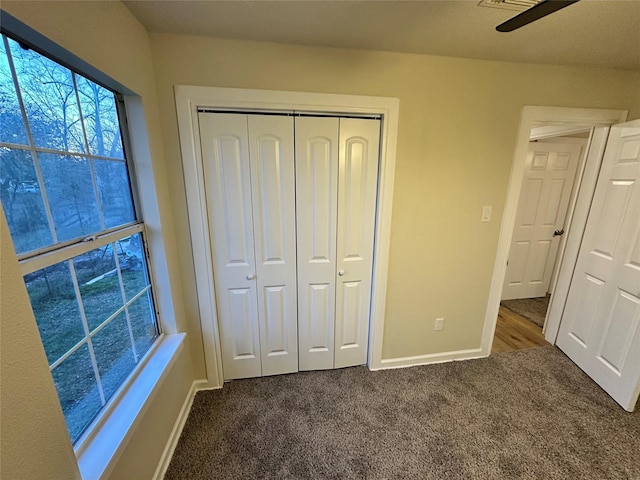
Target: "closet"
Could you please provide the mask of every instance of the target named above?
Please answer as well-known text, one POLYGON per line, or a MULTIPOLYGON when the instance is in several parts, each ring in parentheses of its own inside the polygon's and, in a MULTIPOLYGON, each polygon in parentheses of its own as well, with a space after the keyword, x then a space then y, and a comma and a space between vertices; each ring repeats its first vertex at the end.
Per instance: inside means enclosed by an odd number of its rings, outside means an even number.
POLYGON ((224 380, 297 372, 301 370, 328 369, 364 364, 367 357, 379 150, 380 123, 378 119, 202 112, 198 114, 210 232, 224 380))

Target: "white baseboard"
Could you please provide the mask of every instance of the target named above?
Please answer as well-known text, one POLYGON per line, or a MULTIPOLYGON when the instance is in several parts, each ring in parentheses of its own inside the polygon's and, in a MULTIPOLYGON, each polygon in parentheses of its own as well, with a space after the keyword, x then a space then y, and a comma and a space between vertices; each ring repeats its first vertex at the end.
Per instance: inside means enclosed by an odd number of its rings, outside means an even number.
POLYGON ((168 467, 190 411, 194 400, 195 394, 200 390, 202 385, 207 384, 207 380, 196 380, 193 383, 187 395, 176 420, 153 477, 154 480, 162 480, 168 467))
POLYGON ((386 359, 382 359, 378 368, 373 368, 370 370, 378 370, 400 368, 404 368, 414 366, 456 361, 467 360, 481 358, 488 356, 487 354, 483 353, 481 348, 472 349, 424 355, 386 359))

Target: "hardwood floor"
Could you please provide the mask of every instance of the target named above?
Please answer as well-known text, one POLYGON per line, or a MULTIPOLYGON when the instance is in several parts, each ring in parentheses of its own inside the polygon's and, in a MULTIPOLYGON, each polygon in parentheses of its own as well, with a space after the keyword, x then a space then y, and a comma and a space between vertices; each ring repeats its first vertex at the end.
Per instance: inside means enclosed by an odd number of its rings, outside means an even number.
POLYGON ((492 349, 492 353, 505 352, 529 348, 533 348, 550 345, 544 338, 542 334, 542 328, 536 325, 532 322, 504 307, 500 306, 492 349))

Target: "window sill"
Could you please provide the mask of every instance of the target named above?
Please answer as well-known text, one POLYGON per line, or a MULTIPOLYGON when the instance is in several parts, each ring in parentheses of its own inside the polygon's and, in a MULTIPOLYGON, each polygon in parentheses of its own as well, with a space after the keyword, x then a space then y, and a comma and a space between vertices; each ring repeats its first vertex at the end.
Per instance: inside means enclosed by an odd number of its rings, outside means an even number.
POLYGON ((175 361, 184 344, 185 334, 162 335, 148 354, 146 360, 139 368, 131 380, 105 417, 98 421, 96 425, 76 447, 76 453, 82 478, 88 480, 97 480, 105 477, 112 467, 126 445, 140 418, 145 412, 171 366, 175 361))

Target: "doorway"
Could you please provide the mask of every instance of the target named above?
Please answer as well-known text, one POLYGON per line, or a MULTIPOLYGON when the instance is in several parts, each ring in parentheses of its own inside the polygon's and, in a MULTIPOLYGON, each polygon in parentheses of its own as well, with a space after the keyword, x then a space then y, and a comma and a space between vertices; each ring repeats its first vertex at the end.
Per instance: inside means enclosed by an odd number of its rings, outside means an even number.
POLYGON ((542 334, 560 263, 558 259, 561 255, 577 198, 580 175, 583 171, 587 145, 591 132, 591 128, 560 125, 540 125, 531 128, 515 222, 503 286, 495 336, 492 351, 508 351, 549 345, 542 334))
MULTIPOLYGON (((561 239, 564 245, 555 261, 553 275, 553 288, 544 325, 544 339, 551 344, 555 343, 566 298, 581 239, 598 175, 601 156, 605 146, 608 134, 608 125, 619 123, 626 120, 627 112, 617 110, 579 109, 555 107, 524 107, 523 109, 505 205, 493 274, 489 295, 482 341, 482 351, 486 356, 491 353, 496 331, 510 252, 525 172, 527 154, 533 133, 549 138, 558 135, 558 128, 567 129, 561 133, 567 136, 591 130, 586 149, 587 153, 581 169, 578 174, 580 185, 577 189, 573 211, 569 210, 569 217, 564 222, 572 228, 571 234, 561 239)), ((527 325, 532 323, 527 320, 523 320, 527 325)))

